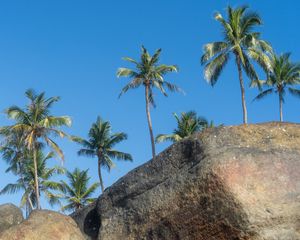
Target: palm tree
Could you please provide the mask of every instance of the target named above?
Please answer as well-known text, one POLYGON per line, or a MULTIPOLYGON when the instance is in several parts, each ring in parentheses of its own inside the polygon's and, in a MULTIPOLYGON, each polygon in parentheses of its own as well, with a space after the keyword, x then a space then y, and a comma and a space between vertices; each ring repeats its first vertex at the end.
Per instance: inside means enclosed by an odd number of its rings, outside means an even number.
POLYGON ((159 134, 156 138, 156 142, 163 142, 168 140, 173 142, 173 143, 181 140, 186 137, 191 136, 191 135, 204 129, 210 127, 210 125, 207 120, 202 117, 198 117, 196 113, 197 112, 191 111, 187 112, 183 112, 180 117, 175 113, 173 114, 177 122, 177 128, 173 130, 173 134, 159 134))
POLYGON ((97 183, 93 183, 90 187, 89 184, 90 177, 88 177, 88 169, 84 171, 81 171, 77 168, 75 168, 73 172, 66 171, 66 175, 70 184, 68 184, 64 181, 61 181, 63 194, 63 198, 69 203, 61 208, 64 211, 74 211, 80 209, 86 205, 87 205, 95 201, 96 199, 91 197, 92 195, 99 186, 101 184, 97 183))
POLYGON ((260 39, 260 33, 252 31, 254 27, 262 24, 262 20, 256 12, 247 11, 248 7, 239 7, 235 9, 227 7, 228 20, 225 20, 220 13, 215 14, 215 19, 221 23, 222 29, 224 36, 224 41, 208 43, 204 47, 204 53, 201 59, 201 64, 206 66, 204 71, 206 80, 213 86, 217 81, 221 73, 228 61, 232 53, 236 63, 238 71, 242 102, 243 116, 243 123, 247 124, 247 111, 245 97, 245 91, 242 70, 244 70, 249 78, 253 81, 259 83, 257 74, 248 56, 248 53, 251 48, 258 48, 264 51, 270 51, 271 48, 268 43, 260 39))
POLYGON ((37 208, 40 209, 39 184, 38 180, 37 157, 37 153, 42 146, 44 142, 58 154, 63 161, 64 156, 62 151, 57 144, 49 136, 58 136, 63 137, 67 136, 64 132, 58 129, 59 127, 64 126, 71 126, 71 119, 66 116, 54 116, 50 114, 50 110, 54 103, 56 103, 61 98, 55 97, 45 98, 45 93, 36 94, 33 90, 30 89, 25 92, 26 97, 30 100, 29 104, 23 109, 17 106, 13 106, 9 107, 6 111, 7 116, 17 122, 12 126, 6 127, 11 131, 22 131, 24 134, 24 139, 27 149, 33 153, 35 191, 37 203, 37 208))
POLYGON ((111 124, 107 121, 103 121, 99 116, 96 122, 92 124, 88 134, 88 140, 78 138, 74 140, 81 144, 84 147, 78 151, 78 155, 81 156, 93 157, 97 157, 98 161, 98 174, 102 192, 104 191, 104 186, 101 171, 101 167, 105 167, 109 172, 114 165, 113 160, 115 158, 118 160, 132 161, 132 157, 130 154, 119 151, 114 149, 115 145, 127 139, 127 134, 122 132, 111 134, 111 124))
MULTIPOLYGON (((28 151, 24 143, 24 135, 22 131, 15 131, 13 135, 7 130, 9 129, 2 128, 0 134, 4 137, 4 141, 1 145, 0 150, 2 157, 6 162, 9 166, 5 172, 11 172, 15 175, 20 176, 20 181, 24 189, 28 188, 24 178, 24 170, 28 154, 28 151)), ((26 203, 26 211, 27 213, 31 212, 34 208, 31 200, 28 196, 26 203)))
POLYGON ((264 55, 264 57, 258 59, 264 67, 265 69, 269 69, 267 72, 267 80, 265 81, 265 85, 270 87, 259 94, 254 100, 259 100, 265 97, 270 94, 274 93, 278 94, 279 102, 279 109, 280 121, 283 122, 283 113, 282 109, 284 101, 284 97, 286 93, 286 88, 293 95, 300 97, 300 90, 294 88, 290 86, 300 83, 300 63, 292 63, 290 59, 290 53, 280 54, 282 55, 276 55, 273 51, 268 55, 264 55))
MULTIPOLYGON (((36 154, 38 178, 39 184, 39 194, 43 194, 51 206, 56 204, 60 204, 60 194, 54 193, 61 189, 61 186, 59 182, 52 181, 51 178, 56 175, 63 174, 65 169, 57 166, 51 168, 47 168, 47 161, 55 156, 53 152, 51 152, 46 155, 43 154, 42 151, 38 151, 36 154)), ((38 203, 37 196, 35 190, 35 171, 34 162, 32 161, 33 155, 32 153, 29 157, 27 154, 27 158, 22 160, 22 175, 18 174, 19 178, 16 183, 12 183, 5 186, 0 192, 0 194, 13 194, 19 191, 24 191, 23 195, 22 195, 20 207, 27 206, 29 198, 31 205, 28 215, 38 203)))
POLYGON ((166 88, 172 92, 180 90, 176 85, 172 84, 164 79, 165 75, 170 72, 177 72, 178 70, 177 66, 173 65, 167 65, 163 64, 159 65, 159 60, 161 49, 158 49, 152 57, 147 50, 142 46, 141 60, 137 61, 131 58, 126 57, 124 60, 133 63, 135 67, 134 69, 124 68, 119 68, 117 72, 117 77, 129 77, 131 80, 122 90, 119 97, 130 89, 134 89, 142 86, 145 88, 145 92, 146 112, 149 130, 152 149, 152 153, 153 159, 155 156, 155 145, 150 112, 150 105, 155 106, 153 91, 156 87, 164 96, 168 96, 165 89, 166 88))

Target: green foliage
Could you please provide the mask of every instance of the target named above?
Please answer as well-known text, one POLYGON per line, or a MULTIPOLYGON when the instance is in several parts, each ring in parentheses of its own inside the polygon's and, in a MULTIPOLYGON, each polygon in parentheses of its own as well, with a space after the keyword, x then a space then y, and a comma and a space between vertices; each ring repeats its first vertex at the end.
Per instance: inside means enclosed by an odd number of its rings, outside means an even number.
POLYGON ((174 65, 159 64, 159 58, 161 53, 161 49, 158 49, 152 57, 147 50, 142 46, 142 50, 140 62, 135 60, 127 57, 123 59, 133 64, 134 64, 134 69, 124 68, 119 68, 117 72, 117 77, 127 77, 131 79, 129 83, 123 87, 119 97, 130 89, 135 89, 141 86, 145 87, 145 92, 146 108, 147 118, 151 141, 152 153, 153 159, 155 156, 155 144, 151 118, 150 111, 150 104, 154 107, 156 106, 154 99, 153 91, 156 87, 164 96, 168 96, 166 90, 167 89, 172 92, 176 92, 182 91, 179 87, 165 80, 164 77, 167 73, 172 72, 178 72, 178 67, 174 65))
POLYGON ((90 177, 88 175, 88 170, 82 171, 81 171, 77 168, 75 168, 73 172, 71 172, 67 171, 66 174, 69 184, 64 181, 61 181, 63 197, 61 197, 67 201, 67 205, 64 205, 62 208, 63 211, 74 211, 79 209, 95 201, 96 199, 91 196, 100 185, 99 183, 93 183, 93 184, 89 186, 90 177))
POLYGON ((43 147, 45 143, 51 148, 63 159, 64 157, 63 152, 57 144, 50 136, 58 137, 64 137, 68 135, 60 130, 59 127, 71 125, 71 119, 66 116, 54 116, 50 114, 51 107, 61 98, 55 97, 46 98, 44 92, 37 94, 31 88, 24 93, 29 100, 29 104, 23 109, 17 106, 10 106, 5 112, 9 118, 16 122, 13 126, 2 127, 2 132, 5 133, 6 137, 12 136, 22 131, 24 145, 26 146, 27 150, 32 152, 35 171, 35 183, 37 203, 37 208, 40 208, 38 179, 37 170, 37 164, 36 153, 43 147))
MULTIPOLYGON (((252 54, 249 52, 255 52, 258 54, 267 51, 271 51, 271 46, 265 41, 260 39, 260 33, 255 31, 254 32, 254 27, 262 24, 262 20, 257 13, 249 11, 247 7, 239 7, 234 9, 229 6, 227 9, 227 20, 219 13, 215 14, 215 19, 222 25, 223 41, 214 42, 206 44, 203 49, 204 53, 201 58, 201 64, 205 65, 204 74, 206 79, 212 86, 216 84, 222 72, 232 55, 236 62, 239 73, 239 78, 241 90, 244 120, 244 123, 247 123, 247 113, 244 92, 244 85, 242 75, 242 68, 251 80, 252 85, 254 83, 258 86, 260 86, 260 81, 251 60, 252 54)), ((257 57, 252 59, 257 60, 257 57)))
POLYGON ((214 123, 209 124, 207 120, 205 118, 197 116, 196 112, 192 111, 188 111, 190 112, 183 112, 180 117, 175 113, 173 114, 177 122, 177 128, 175 129, 174 130, 172 134, 159 134, 156 138, 156 142, 160 142, 169 141, 176 142, 181 140, 186 137, 188 137, 197 132, 201 131, 206 128, 214 125, 212 124, 214 123))
MULTIPOLYGON (((18 161, 18 168, 14 168, 15 162, 10 160, 10 171, 19 177, 16 183, 12 183, 5 186, 0 192, 0 194, 13 194, 20 191, 24 191, 21 200, 20 207, 29 207, 29 204, 33 204, 30 207, 31 212, 37 205, 37 198, 35 192, 35 183, 34 181, 35 173, 33 161, 33 155, 29 153, 22 157, 22 161, 18 161)), ((64 168, 56 166, 51 168, 47 168, 47 161, 55 156, 53 152, 51 152, 46 155, 43 154, 42 151, 38 151, 37 156, 37 167, 39 186, 39 193, 43 195, 51 206, 56 204, 60 204, 60 195, 55 192, 61 189, 60 183, 51 180, 52 177, 62 174, 64 174, 64 168)))
POLYGON ((262 91, 256 96, 254 100, 259 100, 273 93, 278 94, 280 106, 280 119, 282 122, 282 104, 285 100, 284 98, 287 89, 293 96, 300 97, 300 91, 292 86, 300 83, 300 63, 295 63, 291 62, 290 57, 290 53, 280 54, 282 55, 277 55, 273 52, 270 52, 267 56, 267 53, 260 58, 261 64, 265 66, 266 71, 267 75, 267 81, 262 81, 267 88, 266 90, 262 91))
POLYGON ((130 154, 119 151, 114 148, 117 144, 127 139, 127 134, 122 132, 111 134, 111 124, 107 121, 103 121, 99 116, 96 122, 92 124, 92 126, 88 134, 88 139, 86 140, 80 138, 74 139, 76 141, 81 144, 83 148, 78 151, 78 155, 81 156, 94 157, 98 158, 98 170, 99 178, 102 190, 103 192, 104 190, 103 182, 101 174, 101 167, 105 167, 109 172, 114 165, 113 159, 129 161, 132 161, 132 157, 130 154))
POLYGON ((141 58, 139 62, 128 57, 123 58, 124 60, 134 64, 135 68, 134 69, 126 68, 119 68, 117 72, 117 77, 127 77, 131 79, 131 80, 122 90, 119 97, 123 94, 127 92, 128 90, 137 88, 141 86, 149 86, 149 95, 147 96, 153 106, 155 106, 153 91, 154 88, 158 89, 164 96, 168 96, 166 90, 167 89, 172 92, 181 91, 179 87, 165 80, 164 77, 167 73, 172 72, 177 72, 179 68, 175 65, 171 65, 159 64, 161 49, 159 49, 155 52, 153 56, 150 55, 146 48, 142 47, 141 58))

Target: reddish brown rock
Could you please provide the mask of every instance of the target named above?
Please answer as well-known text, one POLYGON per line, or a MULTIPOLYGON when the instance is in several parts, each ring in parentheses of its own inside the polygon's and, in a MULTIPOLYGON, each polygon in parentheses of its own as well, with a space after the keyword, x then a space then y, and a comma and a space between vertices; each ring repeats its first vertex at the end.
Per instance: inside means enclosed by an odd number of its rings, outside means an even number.
POLYGON ((278 123, 267 124, 214 128, 173 145, 154 159, 132 171, 108 189, 104 193, 98 200, 97 209, 99 220, 99 240, 136 239, 143 240, 162 240, 166 239, 191 240, 300 240, 300 126, 296 124, 278 123))
POLYGON ((4 232, 0 233, 0 240, 83 240, 85 239, 82 234, 74 220, 70 217, 52 211, 42 210, 40 211, 33 211, 28 219, 24 221, 20 224, 10 228, 4 232))

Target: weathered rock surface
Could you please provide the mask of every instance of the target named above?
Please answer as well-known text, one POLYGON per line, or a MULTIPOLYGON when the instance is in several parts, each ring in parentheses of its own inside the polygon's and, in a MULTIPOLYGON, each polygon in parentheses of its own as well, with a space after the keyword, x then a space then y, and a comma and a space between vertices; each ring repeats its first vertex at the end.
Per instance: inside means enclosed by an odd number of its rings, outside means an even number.
MULTIPOLYGON (((99 240, 135 239, 154 240, 172 239, 189 240, 197 239, 202 240, 300 240, 300 125, 284 123, 267 123, 269 124, 228 127, 209 129, 197 135, 173 145, 154 159, 132 171, 108 189, 104 193, 98 200, 96 209, 99 219, 99 240)), ((78 218, 77 221, 83 223, 86 219, 78 218)), ((91 209, 87 209, 84 215, 87 216, 91 209)))
POLYGON ((0 233, 12 226, 19 224, 23 221, 23 217, 22 212, 19 208, 12 204, 2 204, 4 205, 0 205, 0 233))
POLYGON ((24 221, 20 224, 10 228, 4 232, 0 233, 0 240, 83 240, 85 239, 78 227, 76 223, 71 217, 60 214, 52 211, 44 210, 38 211, 33 211, 27 220, 24 221))
POLYGON ((82 232, 86 238, 87 239, 97 239, 100 226, 100 217, 96 208, 97 202, 93 202, 95 203, 89 205, 70 215, 77 223, 82 232))

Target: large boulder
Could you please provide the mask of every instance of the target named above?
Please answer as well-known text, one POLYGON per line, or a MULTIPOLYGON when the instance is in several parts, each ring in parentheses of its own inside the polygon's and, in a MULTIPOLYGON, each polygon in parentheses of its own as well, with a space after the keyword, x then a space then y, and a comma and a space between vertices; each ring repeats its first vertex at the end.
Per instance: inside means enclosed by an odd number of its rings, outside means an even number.
POLYGON ((111 187, 107 189, 99 199, 96 208, 99 218, 99 240, 137 239, 142 240, 170 239, 191 240, 195 239, 204 240, 300 240, 300 125, 283 123, 268 123, 268 124, 213 128, 175 144, 160 154, 154 159, 128 173, 111 187))
POLYGON ((20 224, 10 228, 4 232, 0 233, 0 240, 83 240, 85 239, 77 225, 75 221, 71 217, 60 214, 52 211, 44 210, 36 210, 31 213, 28 219, 24 221, 20 224))
POLYGON ((12 226, 19 224, 23 221, 23 217, 22 212, 19 208, 12 204, 2 204, 4 205, 0 205, 0 233, 12 226))
POLYGON ((70 215, 77 223, 79 227, 86 238, 86 239, 91 240, 97 239, 100 226, 100 217, 97 210, 96 205, 97 207, 97 201, 95 201, 95 202, 75 212, 70 215))

